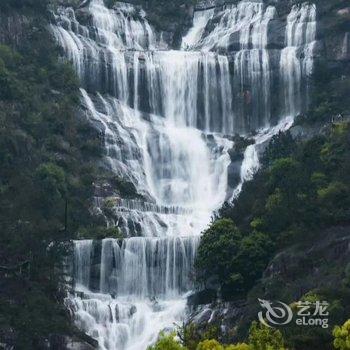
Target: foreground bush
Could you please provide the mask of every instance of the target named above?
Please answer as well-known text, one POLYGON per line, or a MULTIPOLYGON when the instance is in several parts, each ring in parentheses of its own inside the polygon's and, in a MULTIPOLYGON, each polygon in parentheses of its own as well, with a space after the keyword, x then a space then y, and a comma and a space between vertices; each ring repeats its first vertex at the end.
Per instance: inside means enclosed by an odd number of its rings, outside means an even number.
POLYGON ((350 348, 350 320, 348 320, 341 326, 336 326, 333 331, 334 339, 335 337, 333 344, 335 348, 335 349, 344 350, 349 350, 350 348))

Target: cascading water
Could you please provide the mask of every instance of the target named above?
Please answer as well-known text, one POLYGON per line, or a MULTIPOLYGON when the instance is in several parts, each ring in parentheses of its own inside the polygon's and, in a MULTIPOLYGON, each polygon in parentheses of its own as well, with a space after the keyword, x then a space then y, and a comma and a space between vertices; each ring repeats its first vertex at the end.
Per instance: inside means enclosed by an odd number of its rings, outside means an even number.
POLYGON ((189 49, 191 48, 200 41, 202 37, 205 30, 206 26, 211 18, 212 18, 215 12, 215 8, 208 10, 196 11, 194 14, 193 22, 193 26, 182 40, 182 46, 181 44, 182 49, 189 49))
POLYGON ((235 5, 195 12, 193 26, 182 40, 182 50, 171 50, 146 20, 146 14, 129 4, 117 3, 113 9, 108 9, 101 0, 91 0, 84 11, 61 7, 56 15, 51 30, 68 60, 72 62, 81 81, 82 104, 89 120, 104 135, 105 149, 105 164, 114 174, 134 185, 140 197, 132 199, 114 198, 115 225, 121 228, 127 238, 123 241, 108 239, 101 241, 77 241, 74 245, 75 295, 67 299, 79 327, 98 341, 101 349, 116 350, 143 350, 155 340, 160 330, 168 328, 185 317, 186 295, 192 288, 191 272, 201 232, 209 223, 213 212, 226 200, 237 195, 244 180, 251 178, 259 164, 257 147, 280 130, 289 126, 289 122, 282 122, 273 128, 268 127, 287 115, 293 116, 303 108, 297 97, 305 90, 304 77, 311 73, 313 49, 315 37, 315 7, 307 4, 293 8, 286 25, 286 39, 278 59, 272 59, 276 54, 269 49, 269 24, 278 17, 275 8, 259 2, 243 1, 235 5), (228 135, 242 134, 262 128, 255 137, 257 143, 247 148, 241 171, 241 182, 236 189, 228 188, 229 150, 233 144, 228 135), (277 113, 271 99, 277 81, 284 100, 277 113), (277 64, 278 78, 274 73, 277 64))
POLYGON ((306 3, 301 6, 294 6, 287 18, 286 39, 286 47, 281 51, 280 65, 280 69, 283 85, 286 88, 281 91, 285 107, 284 112, 284 116, 296 115, 303 111, 306 107, 303 100, 307 103, 308 99, 308 79, 311 75, 313 66, 311 57, 315 43, 316 33, 316 6, 306 3))

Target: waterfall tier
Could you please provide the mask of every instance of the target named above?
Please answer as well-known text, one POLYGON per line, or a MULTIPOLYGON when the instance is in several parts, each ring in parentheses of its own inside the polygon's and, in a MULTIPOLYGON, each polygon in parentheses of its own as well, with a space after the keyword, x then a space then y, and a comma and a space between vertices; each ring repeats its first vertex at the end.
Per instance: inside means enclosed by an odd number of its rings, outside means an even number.
POLYGON ((99 91, 114 96, 120 101, 137 110, 162 116, 177 125, 190 126, 208 132, 217 132, 228 134, 247 132, 275 123, 282 117, 298 114, 306 108, 307 100, 301 96, 307 93, 307 77, 311 74, 313 49, 316 33, 316 11, 314 5, 294 6, 287 20, 285 38, 281 39, 278 51, 271 42, 270 34, 279 21, 274 7, 255 2, 240 2, 237 6, 231 5, 218 12, 212 9, 195 13, 194 26, 184 38, 182 46, 188 51, 161 50, 166 46, 144 18, 144 13, 140 14, 129 5, 121 5, 115 10, 105 9, 101 1, 93 0, 89 8, 91 19, 82 26, 71 9, 62 9, 60 14, 56 16, 57 25, 52 26, 53 33, 68 57, 73 63, 87 92, 99 91), (271 95, 280 90, 282 99, 271 103, 271 95), (181 99, 181 104, 173 102, 181 99))
POLYGON ((124 105, 114 98, 98 94, 93 99, 82 89, 82 100, 89 118, 104 135, 107 165, 115 174, 132 182, 140 193, 151 202, 155 203, 154 207, 173 208, 172 210, 156 210, 152 212, 143 210, 147 205, 130 206, 124 207, 122 201, 117 201, 115 210, 122 213, 118 216, 119 224, 128 236, 139 234, 145 236, 185 236, 199 234, 206 226, 212 214, 221 204, 227 196, 227 168, 230 162, 227 150, 231 147, 232 142, 216 135, 206 135, 197 129, 174 125, 173 121, 153 115, 144 115, 136 110, 124 105), (135 222, 142 227, 141 231, 132 232, 135 222), (128 209, 121 212, 121 208, 128 209))
POLYGON ((154 238, 135 237, 121 241, 113 239, 104 239, 101 244, 91 241, 75 241, 74 252, 75 280, 78 288, 83 288, 100 293, 108 294, 133 300, 160 298, 165 299, 176 297, 190 290, 193 283, 190 275, 199 241, 199 236, 186 237, 154 238))
POLYGON ((75 242, 74 251, 74 265, 77 296, 68 300, 69 307, 76 313, 77 322, 81 329, 98 340, 102 349, 145 349, 155 338, 161 330, 182 317, 185 309, 186 301, 182 294, 192 289, 191 270, 193 266, 195 255, 199 242, 199 236, 191 237, 151 238, 135 237, 120 242, 112 239, 106 239, 101 242, 96 242, 89 240, 75 242))

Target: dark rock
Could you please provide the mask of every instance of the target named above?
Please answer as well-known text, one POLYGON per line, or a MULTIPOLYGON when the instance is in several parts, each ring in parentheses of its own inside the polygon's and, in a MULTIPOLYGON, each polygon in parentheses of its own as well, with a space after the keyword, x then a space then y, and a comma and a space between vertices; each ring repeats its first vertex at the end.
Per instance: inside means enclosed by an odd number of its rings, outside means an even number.
POLYGON ((191 320, 193 322, 198 326, 200 326, 204 324, 208 324, 210 319, 213 312, 213 310, 209 308, 206 308, 202 309, 196 310, 196 312, 192 315, 191 320))
POLYGON ((244 156, 243 152, 235 148, 231 148, 228 152, 229 155, 232 162, 241 161, 243 160, 244 156))
POLYGON ((64 336, 62 335, 54 334, 50 336, 50 337, 47 343, 47 349, 52 350, 93 350, 98 348, 98 342, 94 339, 91 338, 86 335, 83 336, 84 340, 77 337, 64 336))
POLYGON ((91 265, 90 272, 90 286, 89 288, 94 291, 99 291, 100 287, 100 271, 101 267, 100 264, 93 264, 95 265, 91 265))
POLYGON ((211 289, 207 289, 194 293, 189 296, 187 301, 189 305, 195 306, 200 305, 209 304, 215 300, 217 294, 215 290, 211 289))
POLYGON ((270 49, 280 49, 284 48, 285 44, 285 34, 286 26, 285 22, 282 22, 281 19, 274 19, 269 22, 268 33, 268 39, 267 48, 270 49))
POLYGON ((228 185, 232 188, 234 188, 240 183, 241 179, 241 167, 243 158, 242 156, 242 160, 234 161, 236 162, 231 162, 228 168, 228 185))
POLYGON ((84 7, 85 8, 80 8, 75 11, 76 17, 80 24, 85 25, 85 26, 91 24, 92 22, 92 17, 90 12, 88 8, 84 7))
POLYGON ((15 347, 17 337, 16 332, 13 328, 5 326, 4 327, 0 327, 0 348, 5 350, 9 350, 14 349, 14 345, 15 347))
POLYGON ((115 309, 115 314, 116 322, 119 322, 119 316, 120 318, 119 314, 120 316, 119 308, 118 304, 116 304, 115 309))
POLYGON ((232 33, 229 38, 228 49, 229 52, 234 52, 239 51, 241 47, 240 40, 240 32, 238 31, 233 33, 232 33))
POLYGON ((78 6, 78 8, 80 8, 84 7, 89 6, 89 5, 91 1, 92 0, 81 0, 78 6))
POLYGON ((200 333, 205 333, 209 325, 214 325, 222 330, 221 341, 227 341, 231 343, 237 341, 236 332, 237 325, 242 321, 246 311, 246 303, 243 301, 237 301, 235 302, 226 302, 224 303, 220 302, 198 307, 193 310, 190 317, 190 322, 193 322, 197 327, 200 333))
POLYGON ((135 305, 131 306, 131 307, 129 311, 129 315, 130 317, 136 313, 137 311, 137 309, 135 305))

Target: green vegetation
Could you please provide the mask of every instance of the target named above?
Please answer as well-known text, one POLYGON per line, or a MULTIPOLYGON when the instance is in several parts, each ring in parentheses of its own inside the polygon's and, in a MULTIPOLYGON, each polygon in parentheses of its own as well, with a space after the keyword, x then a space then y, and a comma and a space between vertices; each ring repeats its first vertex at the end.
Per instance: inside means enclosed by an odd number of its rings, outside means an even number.
POLYGON ((206 325, 205 329, 199 329, 197 325, 193 323, 188 324, 184 324, 182 327, 178 327, 177 331, 177 335, 183 345, 189 350, 196 350, 199 343, 203 342, 204 340, 211 339, 219 339, 220 331, 218 327, 208 324, 206 325))
MULTIPOLYGON (((266 150, 261 169, 252 181, 246 183, 239 198, 233 206, 225 205, 220 212, 218 218, 204 234, 199 249, 196 263, 197 277, 199 282, 212 288, 214 280, 224 300, 237 300, 247 297, 249 305, 254 305, 257 299, 268 293, 270 298, 292 303, 315 294, 319 300, 327 300, 330 304, 330 326, 344 322, 349 310, 347 301, 350 295, 348 266, 341 259, 341 254, 336 258, 325 257, 331 246, 327 246, 311 254, 304 253, 319 242, 325 242, 339 231, 346 233, 350 218, 350 123, 342 123, 330 126, 323 134, 303 142, 293 140, 289 133, 277 135, 266 150), (271 260, 275 268, 283 270, 273 277, 261 279, 263 272, 271 260), (315 286, 316 289, 305 290, 304 297, 296 297, 300 292, 300 286, 315 286), (319 277, 314 277, 315 270, 319 272, 319 277), (285 265, 287 276, 282 274, 285 265), (278 252, 283 252, 283 256, 279 257, 278 252), (325 282, 318 282, 320 278, 325 282)), ((300 328, 291 325, 282 331, 289 348, 303 349, 307 348, 328 349, 332 340, 330 330, 310 326, 300 335, 300 328)), ((248 322, 255 318, 258 310, 253 306, 249 317, 246 314, 244 323, 238 325, 238 339, 245 339, 249 327, 248 322)))
POLYGON ((256 231, 251 232, 249 235, 243 236, 241 231, 235 225, 231 219, 222 219, 215 222, 209 229, 204 232, 199 249, 196 264, 199 279, 205 283, 208 276, 216 276, 222 288, 222 292, 224 296, 232 295, 233 293, 237 296, 248 291, 252 287, 254 282, 260 275, 267 263, 273 246, 272 242, 267 235, 256 231))
POLYGON ((3 11, 7 11, 13 9, 17 9, 15 10, 21 9, 25 7, 43 11, 44 10, 46 10, 46 8, 49 2, 49 0, 2 0, 0 3, 0 10, 3 11))
POLYGON ((289 134, 281 134, 275 137, 266 152, 263 167, 254 180, 245 184, 239 199, 233 206, 226 206, 221 210, 219 219, 204 233, 199 250, 196 264, 198 279, 203 282, 216 276, 227 298, 233 299, 242 292, 246 292, 260 276, 269 259, 275 251, 302 241, 312 240, 320 229, 333 225, 350 223, 350 179, 348 175, 350 170, 350 125, 344 123, 333 127, 327 136, 319 136, 300 144, 294 141, 289 134))
MULTIPOLYGON (((350 77, 344 64, 330 64, 326 57, 321 57, 316 60, 312 80, 311 99, 311 104, 308 111, 305 115, 301 115, 296 118, 296 124, 305 125, 309 125, 315 123, 320 123, 329 122, 333 116, 339 114, 350 115, 350 102, 348 97, 350 89, 350 77)), ((345 7, 345 1, 336 0, 332 6, 331 1, 322 0, 322 6, 329 7, 333 10, 327 13, 327 17, 324 21, 326 26, 325 32, 326 36, 326 41, 329 41, 330 46, 337 36, 341 36, 349 26, 350 22, 350 17, 339 18, 336 14, 336 7, 345 7)))
POLYGON ((76 332, 70 323, 70 319, 62 303, 63 296, 58 286, 61 278, 57 268, 67 250, 60 242, 74 238, 74 232, 90 228, 95 225, 89 213, 90 199, 92 195, 92 182, 96 173, 94 162, 86 147, 85 140, 89 134, 90 126, 78 117, 78 82, 71 68, 58 60, 58 52, 47 31, 45 13, 45 1, 1 1, 2 10, 14 8, 19 14, 23 6, 34 6, 37 13, 27 17, 29 22, 24 29, 25 35, 23 42, 17 43, 16 49, 6 45, 0 45, 0 207, 1 236, 0 234, 0 337, 11 337, 6 341, 17 349, 42 349, 42 342, 53 334, 71 334, 76 332))
POLYGON ((77 237, 79 239, 88 239, 101 240, 106 238, 123 239, 123 235, 118 227, 112 227, 108 228, 104 226, 98 226, 94 227, 81 227, 78 232, 77 237))
POLYGON ((174 333, 169 335, 165 335, 164 333, 161 333, 157 342, 154 346, 150 346, 147 350, 188 350, 180 344, 175 338, 176 335, 174 333))
POLYGON ((333 344, 335 349, 344 350, 349 350, 350 348, 350 320, 348 320, 341 326, 336 326, 333 331, 334 340, 333 344))
POLYGON ((284 340, 281 332, 278 330, 264 326, 261 324, 256 323, 258 322, 253 322, 250 329, 249 336, 249 348, 252 350, 285 350, 284 344, 284 340))
POLYGON ((330 69, 328 63, 321 60, 316 62, 315 72, 313 82, 312 106, 304 119, 300 120, 300 122, 308 123, 319 122, 330 120, 332 116, 340 113, 344 113, 348 114, 350 111, 350 104, 348 96, 350 88, 350 77, 345 74, 339 66, 337 69, 330 69))
POLYGON ((198 346, 196 350, 248 350, 252 349, 248 344, 242 343, 234 345, 230 345, 226 346, 221 344, 216 340, 212 339, 209 340, 207 339, 198 344, 198 346))
POLYGON ((284 350, 284 340, 280 331, 264 326, 253 321, 249 331, 249 344, 244 343, 232 344, 222 344, 214 338, 211 338, 209 333, 204 334, 200 340, 199 340, 196 334, 193 338, 189 336, 190 334, 195 335, 193 331, 195 327, 192 323, 180 331, 179 340, 175 339, 175 334, 166 335, 161 332, 159 339, 155 345, 148 348, 148 350, 284 350), (187 333, 186 339, 183 339, 183 334, 187 333), (189 327, 190 331, 185 330, 189 327))

